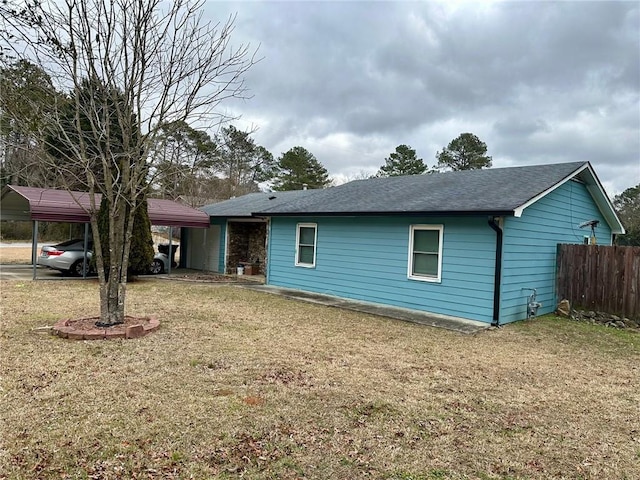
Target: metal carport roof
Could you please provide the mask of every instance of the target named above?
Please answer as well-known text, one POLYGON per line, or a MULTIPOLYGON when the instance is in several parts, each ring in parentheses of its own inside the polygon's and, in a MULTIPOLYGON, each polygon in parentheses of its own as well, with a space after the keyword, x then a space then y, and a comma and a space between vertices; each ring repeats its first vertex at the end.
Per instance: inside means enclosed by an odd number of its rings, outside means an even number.
MULTIPOLYGON (((89 194, 85 192, 8 185, 3 189, 0 199, 0 220, 9 220, 28 221, 33 220, 55 222, 82 223, 89 222, 89 215, 90 201, 89 194)), ((148 198, 148 213, 152 225, 160 226, 183 227, 208 228, 210 224, 210 218, 205 212, 168 200, 148 198)), ((96 195, 96 205, 100 203, 100 195, 96 195)))

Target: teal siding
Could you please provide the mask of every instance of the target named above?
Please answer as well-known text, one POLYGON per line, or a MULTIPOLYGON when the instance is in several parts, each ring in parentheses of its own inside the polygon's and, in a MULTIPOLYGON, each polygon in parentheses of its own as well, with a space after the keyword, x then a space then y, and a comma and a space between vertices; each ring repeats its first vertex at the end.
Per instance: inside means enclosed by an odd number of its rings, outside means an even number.
POLYGON ((350 217, 294 218, 273 217, 269 233, 268 271, 267 282, 273 285, 420 310, 488 322, 492 321, 493 287, 496 235, 488 225, 486 217, 447 218, 350 217), (444 224, 443 237, 442 279, 440 284, 407 279, 409 231, 410 224, 444 224), (317 223, 316 267, 312 268, 294 267, 296 223, 317 223))
POLYGON ((227 224, 227 218, 214 218, 212 217, 210 221, 211 225, 220 225, 220 244, 219 251, 218 268, 217 272, 225 273, 226 244, 227 224))
POLYGON ((583 243, 583 237, 591 233, 590 228, 579 229, 578 225, 585 221, 596 219, 601 220, 596 229, 597 244, 611 245, 611 231, 584 185, 573 181, 569 181, 524 210, 523 214, 520 218, 510 217, 505 218, 504 227, 503 259, 500 321, 504 323, 525 319, 527 298, 531 292, 523 289, 536 288, 538 295, 537 300, 544 305, 537 314, 553 313, 557 305, 555 290, 556 264, 556 252, 558 243, 583 243))

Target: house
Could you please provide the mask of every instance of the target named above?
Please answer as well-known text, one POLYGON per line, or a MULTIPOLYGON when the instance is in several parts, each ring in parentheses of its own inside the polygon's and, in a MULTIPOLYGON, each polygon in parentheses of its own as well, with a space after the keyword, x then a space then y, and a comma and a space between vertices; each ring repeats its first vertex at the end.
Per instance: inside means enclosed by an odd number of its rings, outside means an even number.
POLYGON ((266 256, 266 244, 268 217, 252 216, 253 212, 275 207, 287 202, 292 202, 317 192, 316 190, 303 190, 286 192, 252 193, 199 208, 210 217, 210 227, 206 229, 187 228, 182 231, 189 247, 181 252, 182 266, 194 269, 223 273, 235 273, 238 265, 250 266, 252 273, 263 273, 266 256))
POLYGON ((227 238, 232 223, 249 222, 252 228, 267 228, 266 281, 270 285, 401 307, 454 317, 499 324, 526 319, 529 294, 535 289, 541 306, 537 314, 553 313, 558 303, 555 292, 556 250, 559 243, 584 243, 591 235, 591 229, 579 227, 586 221, 598 221, 594 231, 598 244, 611 245, 614 235, 625 232, 591 165, 580 162, 359 180, 306 195, 294 192, 271 205, 262 197, 254 206, 251 202, 259 197, 239 198, 237 202, 247 202, 245 215, 232 218, 215 217, 211 220, 227 226, 227 238))

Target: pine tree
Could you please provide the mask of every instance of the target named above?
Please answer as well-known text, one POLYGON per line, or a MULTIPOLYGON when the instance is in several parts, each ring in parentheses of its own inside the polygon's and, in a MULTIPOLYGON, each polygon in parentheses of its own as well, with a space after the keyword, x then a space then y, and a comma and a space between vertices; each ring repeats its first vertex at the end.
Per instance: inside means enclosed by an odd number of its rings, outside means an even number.
POLYGON ((455 139, 451 141, 445 149, 437 153, 436 157, 438 161, 437 167, 445 170, 449 169, 453 171, 479 169, 492 167, 492 157, 486 155, 487 149, 487 145, 483 142, 475 135, 471 133, 462 133, 455 139))
POLYGON ((331 182, 326 168, 318 161, 314 155, 301 146, 296 146, 280 156, 277 162, 273 188, 277 191, 281 191, 298 190, 303 189, 305 185, 311 189, 319 189, 327 187, 331 182))
POLYGON ((421 174, 427 173, 428 168, 424 163, 422 159, 417 157, 415 149, 403 144, 396 147, 395 152, 391 153, 387 159, 385 165, 381 166, 376 175, 378 177, 385 177, 421 174))
POLYGON ((216 145, 216 152, 215 157, 216 167, 224 174, 226 186, 225 196, 229 198, 245 194, 254 191, 259 191, 258 183, 269 180, 273 176, 274 164, 273 155, 263 147, 256 144, 255 140, 250 136, 250 132, 244 132, 231 125, 227 127, 223 127, 215 139, 216 145))
POLYGON ((618 235, 616 238, 616 244, 621 245, 636 246, 640 246, 640 183, 634 187, 630 187, 620 194, 615 197, 613 203, 624 226, 626 231, 625 235, 618 235))

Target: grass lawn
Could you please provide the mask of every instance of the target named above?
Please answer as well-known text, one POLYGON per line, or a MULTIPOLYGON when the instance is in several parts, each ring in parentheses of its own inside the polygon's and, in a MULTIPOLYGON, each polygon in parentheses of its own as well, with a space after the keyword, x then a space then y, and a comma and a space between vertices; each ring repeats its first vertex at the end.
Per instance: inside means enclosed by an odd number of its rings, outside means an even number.
POLYGON ((31 247, 4 247, 0 249, 0 264, 31 264, 31 247))
POLYGON ((127 313, 134 315, 156 314, 163 324, 158 332, 142 339, 82 342, 59 339, 36 329, 64 318, 97 314, 97 284, 93 281, 41 282, 0 282, 0 479, 88 478, 92 479, 147 478, 349 479, 364 478, 406 480, 457 479, 640 479, 640 335, 548 317, 470 336, 291 300, 229 286, 146 279, 129 286, 127 313))

